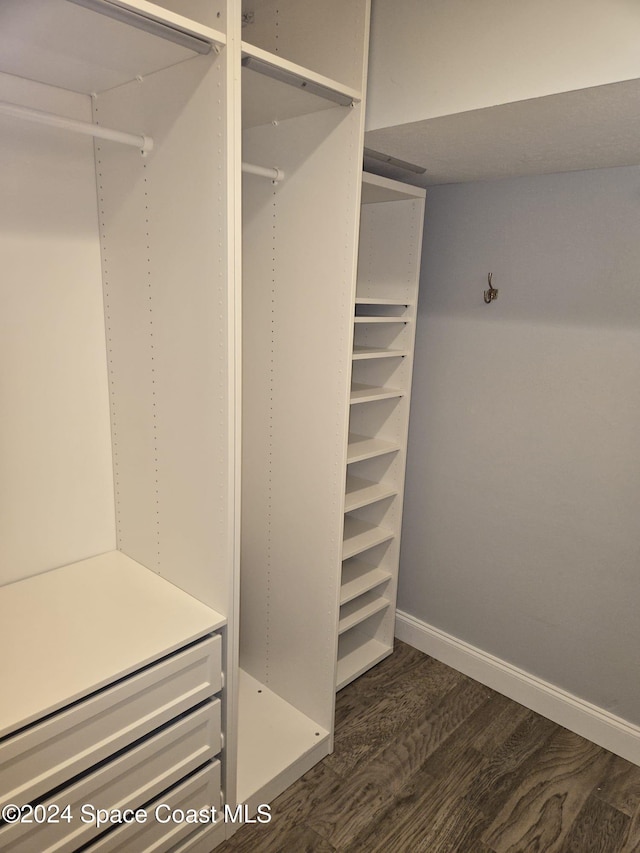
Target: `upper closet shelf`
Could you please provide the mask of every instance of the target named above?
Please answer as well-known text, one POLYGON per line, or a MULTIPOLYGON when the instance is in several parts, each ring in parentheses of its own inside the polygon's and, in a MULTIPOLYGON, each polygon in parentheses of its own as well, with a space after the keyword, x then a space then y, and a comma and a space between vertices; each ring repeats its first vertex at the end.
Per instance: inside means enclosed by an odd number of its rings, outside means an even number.
POLYGON ((174 13, 146 0, 3 0, 0 16, 0 71, 84 94, 100 93, 224 45, 227 39, 223 33, 174 13))
POLYGON ((405 299, 366 297, 355 297, 355 305, 373 305, 388 306, 409 307, 413 303, 405 299))
POLYGON ((398 182, 380 176, 363 172, 362 195, 361 200, 362 204, 418 199, 424 199, 426 195, 426 191, 424 189, 404 184, 401 190, 398 186, 398 182))
POLYGON ((242 42, 242 95, 243 127, 247 128, 276 122, 339 106, 348 107, 361 101, 362 96, 360 92, 308 69, 247 43, 242 42))
POLYGON ((359 315, 354 318, 354 322, 360 324, 384 324, 397 323, 406 324, 411 322, 411 318, 403 316, 383 316, 359 315))

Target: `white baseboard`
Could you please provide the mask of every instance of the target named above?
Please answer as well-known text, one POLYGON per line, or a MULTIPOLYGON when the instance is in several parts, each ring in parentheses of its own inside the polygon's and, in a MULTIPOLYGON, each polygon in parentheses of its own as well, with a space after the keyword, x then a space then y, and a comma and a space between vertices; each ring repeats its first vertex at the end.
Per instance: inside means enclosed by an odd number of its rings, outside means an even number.
POLYGON ((446 633, 402 611, 397 611, 395 634, 398 639, 404 642, 540 714, 635 764, 640 765, 640 728, 612 714, 510 664, 446 633))

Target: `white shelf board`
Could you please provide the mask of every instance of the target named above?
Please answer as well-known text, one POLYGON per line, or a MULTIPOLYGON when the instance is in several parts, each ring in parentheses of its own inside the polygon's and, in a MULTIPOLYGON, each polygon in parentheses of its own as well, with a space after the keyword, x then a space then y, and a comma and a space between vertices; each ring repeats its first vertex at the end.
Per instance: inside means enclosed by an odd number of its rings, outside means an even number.
POLYGON ((370 173, 364 172, 363 177, 361 204, 407 200, 424 199, 427 193, 424 189, 408 185, 400 185, 398 181, 393 180, 370 173))
POLYGON ((394 537, 394 532, 390 529, 371 524, 347 515, 344 520, 343 547, 342 559, 346 560, 394 537))
POLYGON ((338 633, 341 635, 377 613, 389 607, 390 601, 382 597, 363 604, 357 599, 353 600, 347 603, 341 608, 339 622, 338 633))
POLYGON ((350 404, 356 404, 394 398, 404 396, 405 392, 399 389, 393 389, 385 387, 381 387, 360 383, 352 383, 350 399, 350 404))
POLYGON ((383 316, 361 315, 354 316, 354 323, 365 324, 389 324, 393 323, 400 324, 407 324, 411 322, 411 318, 400 316, 383 316))
POLYGON ((392 579, 391 573, 356 558, 352 558, 344 561, 342 568, 342 577, 340 595, 340 604, 342 605, 380 585, 392 579))
POLYGON ((350 433, 348 438, 347 459, 347 464, 350 464, 394 452, 400 451, 401 446, 399 442, 380 439, 361 435, 354 433, 350 433))
POLYGON ((414 303, 412 303, 406 300, 400 300, 392 298, 364 297, 355 297, 355 305, 374 305, 391 306, 408 307, 414 303))
POLYGON ((238 774, 237 801, 254 806, 262 802, 269 802, 304 772, 328 753, 329 733, 246 672, 240 668, 239 674, 238 725, 238 774))
POLYGON ((324 97, 315 93, 325 91, 345 100, 356 103, 362 99, 361 93, 336 81, 247 43, 242 42, 242 61, 256 60, 265 71, 260 71, 247 67, 242 69, 242 123, 244 128, 259 126, 323 110, 336 108, 338 104, 329 97, 324 97), (284 82, 277 76, 289 78, 293 83, 284 82))
POLYGON ((352 356, 352 360, 358 360, 382 358, 393 357, 404 357, 409 354, 407 350, 394 350, 372 347, 354 346, 352 356))
POLYGON ((337 680, 336 689, 339 690, 392 653, 392 646, 387 646, 362 634, 356 628, 340 636, 339 640, 337 670, 337 680))
POLYGON ((14 652, 1 656, 0 675, 4 698, 0 708, 0 737, 34 721, 206 635, 225 624, 224 617, 120 552, 113 551, 29 578, 0 588, 0 647, 14 652))
MULTIPOLYGON (((65 0, 3 0, 0 33, 0 71, 73 91, 87 94, 103 92, 198 55, 195 51, 65 0)), ((226 38, 224 34, 144 0, 120 0, 119 6, 138 13, 140 17, 160 22, 211 45, 225 45, 226 38)))
POLYGON ((346 512, 362 507, 391 496, 397 495, 397 489, 387 484, 371 481, 348 474, 347 473, 346 484, 345 511, 346 512))

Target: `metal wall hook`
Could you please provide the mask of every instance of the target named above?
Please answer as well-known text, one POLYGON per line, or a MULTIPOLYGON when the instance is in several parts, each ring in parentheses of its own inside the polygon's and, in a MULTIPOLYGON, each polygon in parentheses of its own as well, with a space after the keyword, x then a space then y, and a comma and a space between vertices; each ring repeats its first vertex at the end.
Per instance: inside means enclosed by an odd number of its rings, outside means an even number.
POLYGON ((491 271, 488 275, 488 279, 489 289, 484 291, 484 303, 488 304, 497 299, 499 290, 492 287, 492 275, 491 271))

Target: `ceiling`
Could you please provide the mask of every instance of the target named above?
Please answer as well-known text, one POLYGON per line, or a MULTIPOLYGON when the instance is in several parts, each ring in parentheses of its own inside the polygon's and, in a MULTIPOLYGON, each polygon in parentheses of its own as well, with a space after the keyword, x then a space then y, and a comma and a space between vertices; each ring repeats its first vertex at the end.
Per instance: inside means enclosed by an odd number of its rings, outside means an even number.
POLYGON ((426 173, 419 175, 366 157, 364 169, 422 187, 442 184, 640 164, 640 79, 637 79, 475 110, 366 132, 365 147, 426 168, 426 173))

